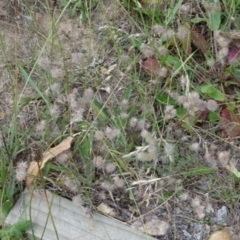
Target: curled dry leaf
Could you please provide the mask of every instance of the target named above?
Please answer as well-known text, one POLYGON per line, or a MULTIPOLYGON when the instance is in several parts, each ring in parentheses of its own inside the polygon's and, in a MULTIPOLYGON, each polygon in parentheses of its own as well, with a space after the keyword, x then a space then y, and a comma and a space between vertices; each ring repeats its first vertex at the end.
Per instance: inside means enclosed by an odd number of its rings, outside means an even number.
POLYGON ((55 157, 64 151, 68 150, 71 146, 73 139, 72 137, 68 137, 56 146, 44 152, 43 155, 42 159, 38 162, 36 161, 32 161, 27 171, 28 176, 26 180, 26 186, 30 186, 34 180, 35 176, 37 176, 39 172, 39 170, 44 168, 44 167, 47 162, 55 157))
POLYGON ((232 239, 229 229, 222 229, 224 230, 217 231, 211 234, 209 238, 207 239, 210 240, 232 240, 232 239))

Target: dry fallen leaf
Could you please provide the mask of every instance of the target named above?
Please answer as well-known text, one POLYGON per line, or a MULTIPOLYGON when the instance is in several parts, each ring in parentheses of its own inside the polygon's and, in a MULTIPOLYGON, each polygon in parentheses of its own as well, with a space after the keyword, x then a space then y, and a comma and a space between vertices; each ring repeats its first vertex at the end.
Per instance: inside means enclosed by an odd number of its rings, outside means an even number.
POLYGON ((224 108, 221 113, 221 127, 223 131, 227 137, 236 137, 240 135, 240 118, 239 114, 235 114, 231 112, 226 108, 224 108))
POLYGON ((232 238, 229 230, 227 229, 222 229, 224 230, 217 231, 211 234, 209 238, 207 239, 210 240, 232 240, 232 238))
POLYGON ((161 220, 157 220, 151 221, 151 220, 147 222, 142 226, 137 230, 139 230, 150 235, 155 236, 162 236, 166 235, 170 227, 170 225, 166 222, 161 220))
POLYGON ((98 211, 104 214, 112 217, 116 217, 117 215, 117 211, 116 213, 115 209, 111 208, 111 207, 104 203, 101 203, 97 208, 98 211))
POLYGON ((64 140, 58 145, 44 152, 43 155, 42 159, 38 162, 36 161, 32 161, 27 171, 28 176, 26 180, 26 186, 30 186, 35 178, 38 174, 40 169, 43 169, 46 163, 50 160, 58 155, 64 151, 69 149, 73 140, 73 138, 71 137, 69 137, 64 140))
POLYGON ((195 29, 191 29, 191 38, 194 45, 204 54, 206 53, 208 46, 208 44, 205 38, 200 32, 199 30, 195 29))
POLYGON ((35 19, 38 23, 39 22, 42 20, 42 15, 40 13, 36 13, 35 15, 35 19))
POLYGON ((148 58, 142 61, 142 67, 145 72, 149 75, 154 75, 159 76, 160 74, 161 68, 160 64, 156 58, 148 58))

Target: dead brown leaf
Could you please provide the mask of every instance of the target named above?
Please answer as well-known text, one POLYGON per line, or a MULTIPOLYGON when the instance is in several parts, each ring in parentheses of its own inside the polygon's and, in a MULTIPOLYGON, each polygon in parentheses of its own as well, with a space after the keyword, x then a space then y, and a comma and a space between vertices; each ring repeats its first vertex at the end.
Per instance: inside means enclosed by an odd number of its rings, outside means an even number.
POLYGON ((161 68, 160 64, 156 58, 148 58, 142 61, 142 67, 145 72, 149 75, 154 75, 159 76, 161 72, 161 68))
POLYGON ((195 29, 191 29, 191 38, 194 45, 204 54, 205 54, 208 48, 208 44, 205 38, 200 32, 199 30, 195 29))
POLYGON ((240 135, 240 118, 239 114, 235 114, 231 112, 226 108, 224 108, 221 113, 221 127, 223 131, 227 137, 236 137, 240 135))
POLYGON ((52 159, 64 151, 68 150, 71 146, 73 139, 72 137, 68 137, 56 146, 52 148, 51 148, 43 153, 43 157, 41 161, 38 162, 34 161, 31 162, 29 167, 27 171, 27 174, 28 176, 26 180, 26 185, 27 187, 31 185, 38 174, 40 169, 43 169, 45 165, 48 161, 52 159))
POLYGON ((182 47, 186 54, 190 55, 192 53, 191 40, 192 40, 191 35, 192 34, 190 28, 189 24, 186 23, 184 26, 186 31, 187 31, 187 32, 186 36, 184 40, 181 40, 179 39, 181 43, 182 47))
POLYGON ((170 227, 170 225, 166 222, 162 220, 156 220, 152 221, 150 220, 143 225, 145 226, 141 226, 138 230, 139 230, 150 235, 155 236, 162 236, 166 235, 170 227))
POLYGON ((210 240, 232 240, 231 234, 230 233, 228 229, 222 229, 224 230, 217 231, 211 234, 209 238, 207 239, 210 240))
POLYGON ((117 212, 112 208, 106 204, 105 203, 101 203, 97 208, 98 211, 104 214, 112 217, 116 217, 117 216, 117 212))

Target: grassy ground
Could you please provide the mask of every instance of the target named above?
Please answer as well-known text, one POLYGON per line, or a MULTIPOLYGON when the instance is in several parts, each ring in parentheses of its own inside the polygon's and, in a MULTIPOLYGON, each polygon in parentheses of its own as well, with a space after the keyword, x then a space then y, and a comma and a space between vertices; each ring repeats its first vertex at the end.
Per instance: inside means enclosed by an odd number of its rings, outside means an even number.
POLYGON ((239 175, 238 169, 239 155, 238 138, 240 134, 239 120, 239 65, 238 58, 240 31, 238 33, 240 4, 237 0, 215 1, 142 1, 93 1, 68 0, 58 1, 2 1, 0 44, 1 53, 0 58, 1 76, 0 127, 0 189, 2 216, 3 220, 25 187, 26 171, 30 162, 36 157, 31 154, 33 145, 44 151, 55 146, 69 135, 75 137, 72 148, 58 156, 44 167, 34 186, 55 192, 94 211, 102 201, 117 212, 115 217, 137 229, 150 222, 155 232, 144 230, 160 239, 205 239, 212 231, 226 226, 231 227, 234 239, 239 239, 239 217, 235 214, 239 208, 239 175), (159 226, 159 220, 164 221, 163 231, 159 226))

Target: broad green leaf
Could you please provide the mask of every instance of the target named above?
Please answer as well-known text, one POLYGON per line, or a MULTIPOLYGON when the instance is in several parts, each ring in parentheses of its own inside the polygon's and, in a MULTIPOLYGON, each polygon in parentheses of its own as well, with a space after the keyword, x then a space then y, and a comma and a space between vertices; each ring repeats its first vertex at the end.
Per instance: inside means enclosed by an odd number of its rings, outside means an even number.
POLYGON ((92 162, 92 150, 93 138, 93 134, 92 132, 88 132, 90 133, 84 135, 82 140, 80 140, 78 148, 78 151, 83 162, 83 169, 85 176, 91 184, 94 176, 94 166, 92 162))
POLYGON ((156 96, 156 98, 155 99, 161 104, 165 104, 163 105, 167 104, 176 105, 177 103, 175 100, 170 97, 169 96, 168 94, 160 92, 161 93, 157 93, 156 96))
POLYGON ((180 119, 184 118, 186 115, 186 109, 184 109, 184 108, 180 106, 180 107, 177 108, 177 117, 180 119))
POLYGON ((217 113, 213 112, 209 112, 208 115, 208 120, 211 122, 215 122, 219 121, 219 115, 217 113))
POLYGON ((169 54, 165 59, 165 62, 164 62, 167 66, 172 68, 173 67, 176 71, 176 69, 180 69, 182 65, 181 60, 180 62, 179 58, 176 57, 169 54))
POLYGON ((210 7, 213 9, 214 7, 214 10, 212 10, 207 11, 208 17, 208 22, 207 20, 208 26, 211 29, 209 30, 215 31, 220 29, 221 17, 221 10, 220 1, 213 1, 209 4, 213 5, 210 7))
POLYGON ((23 237, 22 235, 31 225, 32 224, 30 220, 21 220, 23 221, 19 221, 13 225, 7 228, 1 229, 0 232, 0 236, 2 240, 9 240, 17 237, 17 239, 24 239, 21 237, 23 237))
POLYGON ((202 86, 201 87, 201 93, 205 94, 209 97, 215 100, 220 101, 224 101, 225 99, 225 98, 224 94, 212 85, 210 84, 206 84, 202 86))
POLYGON ((10 211, 14 203, 14 202, 13 198, 6 200, 6 202, 2 203, 1 210, 4 217, 6 217, 10 211))
POLYGON ((236 102, 230 102, 228 103, 227 104, 227 109, 231 112, 235 111, 236 109, 236 102))
POLYGON ((192 21, 190 22, 197 24, 195 23, 206 22, 206 19, 204 18, 194 18, 190 20, 192 21))
POLYGON ((209 16, 209 18, 208 25, 211 30, 214 31, 218 30, 220 28, 221 18, 221 12, 214 12, 216 13, 211 13, 209 16))

